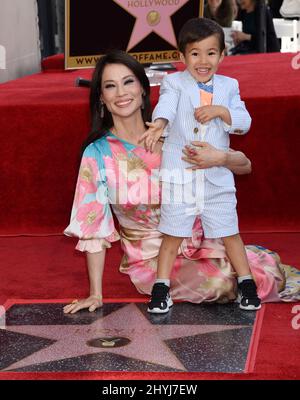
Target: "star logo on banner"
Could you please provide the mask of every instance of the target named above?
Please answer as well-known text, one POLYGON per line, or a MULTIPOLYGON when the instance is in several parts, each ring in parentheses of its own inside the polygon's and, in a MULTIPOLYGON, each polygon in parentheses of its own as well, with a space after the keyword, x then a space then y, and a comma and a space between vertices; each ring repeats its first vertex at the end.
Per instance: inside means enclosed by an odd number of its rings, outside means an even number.
MULTIPOLYGON (((135 304, 131 303, 103 317, 99 317, 92 324, 86 325, 39 325, 7 326, 7 331, 48 339, 55 340, 54 343, 10 365, 1 371, 10 371, 39 364, 63 360, 93 354, 109 353, 116 354, 132 359, 186 372, 186 368, 167 344, 167 340, 235 329, 241 329, 245 325, 192 325, 152 324, 135 304)), ((101 364, 98 369, 101 370, 101 364)))
POLYGON ((174 1, 170 0, 166 1, 160 0, 148 0, 148 2, 136 0, 112 0, 130 14, 136 18, 135 24, 127 48, 127 52, 140 42, 152 32, 154 32, 173 46, 177 47, 176 39, 171 19, 171 16, 185 4, 189 0, 180 0, 174 1))

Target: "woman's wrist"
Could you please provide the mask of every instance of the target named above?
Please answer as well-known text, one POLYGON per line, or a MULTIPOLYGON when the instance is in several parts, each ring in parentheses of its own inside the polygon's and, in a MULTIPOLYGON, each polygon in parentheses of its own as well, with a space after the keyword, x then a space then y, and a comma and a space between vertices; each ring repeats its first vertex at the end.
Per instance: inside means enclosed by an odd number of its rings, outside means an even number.
POLYGON ((224 151, 220 151, 219 158, 219 162, 218 166, 220 166, 227 167, 228 161, 228 152, 224 151))

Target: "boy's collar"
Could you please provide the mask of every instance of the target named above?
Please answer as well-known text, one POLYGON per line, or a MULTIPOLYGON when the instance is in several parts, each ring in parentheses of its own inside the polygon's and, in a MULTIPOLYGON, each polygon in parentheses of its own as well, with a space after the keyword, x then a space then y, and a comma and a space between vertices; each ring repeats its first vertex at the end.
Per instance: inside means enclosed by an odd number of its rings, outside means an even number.
POLYGON ((207 82, 200 82, 208 86, 214 85, 213 84, 213 78, 212 78, 207 82))

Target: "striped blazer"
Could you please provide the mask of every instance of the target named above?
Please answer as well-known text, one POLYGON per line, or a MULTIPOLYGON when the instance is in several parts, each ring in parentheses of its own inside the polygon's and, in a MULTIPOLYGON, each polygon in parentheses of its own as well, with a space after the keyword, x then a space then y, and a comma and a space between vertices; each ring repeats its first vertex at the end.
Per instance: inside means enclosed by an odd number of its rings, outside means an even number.
MULTIPOLYGON (((191 74, 187 71, 173 73, 166 76, 161 84, 159 101, 154 110, 152 119, 163 118, 167 119, 169 122, 166 128, 167 135, 163 147, 163 156, 161 168, 161 179, 165 181, 170 181, 170 171, 182 171, 176 174, 175 182, 182 183, 192 180, 192 174, 183 173, 186 167, 192 165, 180 159, 183 155, 182 150, 184 146, 194 140, 203 140, 209 143, 218 149, 224 150, 228 150, 230 142, 229 138, 229 134, 245 134, 250 128, 251 122, 251 118, 245 107, 244 102, 240 100, 239 88, 237 80, 224 76, 216 74, 213 77, 213 83, 214 87, 212 104, 225 106, 229 110, 232 122, 231 126, 226 125, 220 118, 215 118, 208 123, 204 137, 200 135, 201 129, 201 124, 194 118, 194 109, 200 106, 200 93, 197 83, 191 74)), ((233 173, 225 167, 212 167, 203 171, 207 179, 217 186, 230 186, 234 185, 233 173)))

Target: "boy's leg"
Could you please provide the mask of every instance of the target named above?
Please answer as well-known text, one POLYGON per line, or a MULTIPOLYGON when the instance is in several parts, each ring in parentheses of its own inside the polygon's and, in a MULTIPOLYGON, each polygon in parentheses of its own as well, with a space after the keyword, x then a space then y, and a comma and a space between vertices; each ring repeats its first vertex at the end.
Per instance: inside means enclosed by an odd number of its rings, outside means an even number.
POLYGON ((252 310, 260 308, 260 300, 257 296, 255 283, 252 277, 244 245, 239 233, 238 224, 238 218, 236 210, 235 187, 218 187, 205 180, 205 202, 204 211, 201 215, 202 223, 204 234, 207 239, 212 238, 223 238, 224 243, 227 255, 236 273, 237 271, 239 288, 242 293, 242 301, 239 306, 244 309, 252 310))
POLYGON ((192 236, 192 229, 196 215, 186 215, 186 208, 191 204, 185 204, 180 196, 185 188, 183 184, 170 184, 166 185, 164 181, 162 187, 163 195, 163 199, 161 207, 161 215, 160 222, 157 229, 164 234, 158 257, 157 278, 155 283, 152 288, 151 299, 148 308, 148 312, 153 313, 164 313, 168 312, 173 303, 169 295, 170 281, 171 271, 178 253, 178 249, 184 238, 192 236))
POLYGON ((246 253, 245 249, 244 244, 239 234, 235 234, 227 237, 223 237, 223 240, 227 255, 234 269, 239 277, 247 276, 251 275, 251 273, 246 253))
POLYGON ((177 256, 179 247, 182 242, 184 238, 182 237, 178 237, 167 235, 165 234, 162 241, 160 248, 158 257, 158 261, 157 278, 160 279, 169 279, 173 265, 177 256))
POLYGON ((182 237, 176 237, 168 235, 164 235, 161 245, 158 257, 158 263, 157 278, 152 290, 151 297, 148 307, 148 312, 153 313, 166 313, 173 304, 172 300, 169 294, 170 282, 170 276, 172 268, 178 253, 178 249, 183 239, 182 237))
POLYGON ((256 310, 261 308, 261 302, 257 294, 257 289, 251 273, 245 249, 244 244, 239 234, 238 234, 226 237, 223 237, 223 240, 227 255, 232 265, 238 276, 238 285, 241 295, 240 308, 247 310, 256 310))

